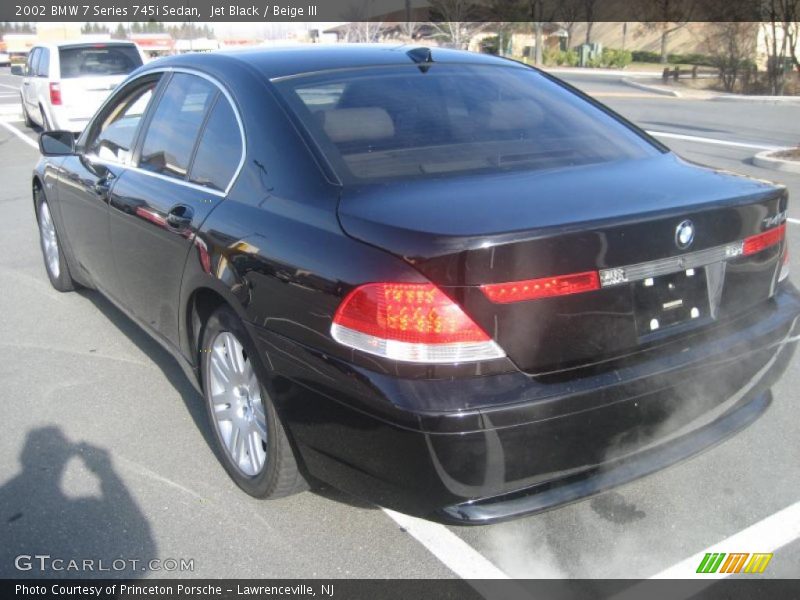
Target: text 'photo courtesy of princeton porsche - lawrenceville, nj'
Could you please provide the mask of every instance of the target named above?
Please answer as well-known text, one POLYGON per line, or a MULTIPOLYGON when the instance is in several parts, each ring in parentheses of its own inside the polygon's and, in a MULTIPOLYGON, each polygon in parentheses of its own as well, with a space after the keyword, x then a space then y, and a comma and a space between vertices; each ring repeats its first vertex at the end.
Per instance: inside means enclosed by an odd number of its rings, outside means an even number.
POLYGON ((208 598, 487 599, 800 598, 800 419, 800 292, 793 282, 800 221, 800 0, 533 0, 392 0, 259 3, 113 0, 16 2, 0 5, 0 409, 5 424, 0 444, 0 582, 2 598, 204 599, 208 598))

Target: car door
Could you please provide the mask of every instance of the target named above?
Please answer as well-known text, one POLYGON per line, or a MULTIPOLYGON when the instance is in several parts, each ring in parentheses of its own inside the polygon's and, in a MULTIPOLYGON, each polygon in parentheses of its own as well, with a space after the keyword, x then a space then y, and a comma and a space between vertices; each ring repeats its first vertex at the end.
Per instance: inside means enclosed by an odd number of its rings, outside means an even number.
POLYGON ((112 253, 109 232, 108 204, 112 189, 124 178, 142 119, 155 94, 161 76, 159 74, 134 81, 118 92, 95 118, 77 143, 77 152, 64 160, 58 173, 59 199, 62 220, 73 257, 80 267, 100 289, 117 301, 122 296, 112 253))
POLYGON ((35 67, 35 77, 31 78, 33 95, 32 96, 33 108, 34 114, 41 114, 41 121, 43 128, 47 122, 52 127, 53 125, 52 116, 50 112, 52 99, 49 76, 50 74, 50 50, 44 47, 40 49, 38 58, 35 67))
POLYGON ((36 101, 36 81, 38 62, 40 55, 41 47, 34 47, 29 53, 27 58, 22 85, 21 94, 25 109, 27 113, 37 119, 39 115, 38 108, 36 101))
POLYGON ((134 315, 171 343, 178 344, 178 303, 183 269, 198 228, 212 210, 222 201, 242 159, 243 135, 230 98, 217 83, 198 75, 178 71, 172 75, 145 125, 135 156, 136 167, 117 183, 112 193, 110 215, 114 256, 124 289, 124 301, 134 315))

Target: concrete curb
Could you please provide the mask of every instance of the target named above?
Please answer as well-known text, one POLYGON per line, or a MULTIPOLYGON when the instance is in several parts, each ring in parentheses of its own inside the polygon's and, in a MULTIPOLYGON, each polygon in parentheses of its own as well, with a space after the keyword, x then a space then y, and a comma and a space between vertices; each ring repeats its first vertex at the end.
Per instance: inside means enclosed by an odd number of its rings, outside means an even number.
POLYGON ((711 97, 710 100, 715 101, 742 102, 750 102, 776 104, 782 104, 786 103, 793 104, 795 103, 800 104, 800 96, 760 96, 727 94, 725 95, 716 95, 711 97))
POLYGON ((583 68, 577 67, 541 67, 541 70, 550 73, 561 75, 588 75, 617 77, 624 76, 630 78, 650 78, 661 77, 661 72, 641 71, 626 71, 622 69, 583 68))
POLYGON ((753 164, 760 167, 773 170, 796 173, 800 173, 800 161, 792 160, 788 160, 770 156, 772 154, 776 152, 776 150, 768 150, 756 154, 753 158, 753 164))
POLYGON ((683 96, 678 91, 665 89, 661 87, 645 84, 623 77, 620 81, 629 86, 648 91, 652 93, 679 98, 683 96))

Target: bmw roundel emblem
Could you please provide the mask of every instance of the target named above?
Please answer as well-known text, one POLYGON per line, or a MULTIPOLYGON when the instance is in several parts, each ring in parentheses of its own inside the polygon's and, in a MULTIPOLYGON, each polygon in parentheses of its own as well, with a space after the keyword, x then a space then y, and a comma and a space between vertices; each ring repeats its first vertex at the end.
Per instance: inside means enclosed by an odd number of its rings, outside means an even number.
POLYGON ((694 239, 695 229, 693 222, 690 220, 685 220, 677 226, 675 234, 675 243, 679 249, 686 249, 691 245, 694 239))

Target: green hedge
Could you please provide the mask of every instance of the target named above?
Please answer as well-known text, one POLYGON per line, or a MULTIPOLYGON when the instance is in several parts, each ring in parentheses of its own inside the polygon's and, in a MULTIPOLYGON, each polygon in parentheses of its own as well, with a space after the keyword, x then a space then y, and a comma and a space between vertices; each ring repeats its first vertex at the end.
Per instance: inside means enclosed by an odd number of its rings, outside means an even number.
POLYGON ((631 52, 627 50, 604 48, 600 60, 602 67, 606 67, 623 68, 632 62, 633 58, 631 52))
MULTIPOLYGON (((670 53, 668 56, 668 63, 673 64, 687 64, 705 66, 714 66, 714 60, 712 57, 698 53, 690 53, 684 54, 670 53)), ((635 62, 660 63, 660 53, 648 51, 632 51, 632 60, 635 62)))
MULTIPOLYGON (((623 68, 632 62, 632 55, 630 51, 605 48, 600 56, 590 60, 586 66, 597 68, 623 68)), ((579 54, 576 50, 563 51, 552 49, 545 49, 543 56, 544 63, 548 65, 565 66, 578 66, 579 60, 579 54)))
POLYGON ((545 48, 544 50, 543 57, 544 63, 548 65, 567 66, 573 67, 578 65, 578 61, 579 57, 577 52, 573 50, 563 51, 545 48))
POLYGON ((655 52, 636 50, 638 51, 632 51, 632 58, 634 62, 648 62, 646 63, 660 62, 660 54, 655 52))

